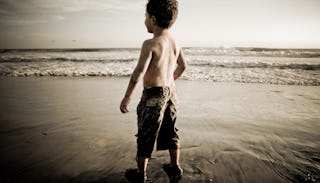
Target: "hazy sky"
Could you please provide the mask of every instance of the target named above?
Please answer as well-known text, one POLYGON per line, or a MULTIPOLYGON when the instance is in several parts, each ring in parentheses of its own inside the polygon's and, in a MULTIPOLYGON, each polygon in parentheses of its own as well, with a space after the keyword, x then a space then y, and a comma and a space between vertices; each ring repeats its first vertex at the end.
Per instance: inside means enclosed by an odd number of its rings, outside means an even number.
MULTIPOLYGON (((121 47, 140 47, 143 40, 153 35, 147 33, 144 24, 144 16, 146 0, 0 0, 0 48, 88 48, 121 47)), ((314 48, 320 48, 320 0, 180 0, 178 19, 171 31, 182 46, 218 46, 275 47, 314 48)))

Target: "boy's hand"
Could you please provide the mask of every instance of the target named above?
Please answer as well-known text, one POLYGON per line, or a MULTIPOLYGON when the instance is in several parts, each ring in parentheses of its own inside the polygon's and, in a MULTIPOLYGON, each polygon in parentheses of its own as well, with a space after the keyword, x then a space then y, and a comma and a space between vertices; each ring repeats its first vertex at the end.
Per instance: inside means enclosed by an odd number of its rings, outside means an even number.
POLYGON ((128 105, 130 101, 130 98, 128 97, 124 97, 122 101, 121 102, 120 106, 120 110, 122 113, 126 113, 129 112, 127 108, 128 105))

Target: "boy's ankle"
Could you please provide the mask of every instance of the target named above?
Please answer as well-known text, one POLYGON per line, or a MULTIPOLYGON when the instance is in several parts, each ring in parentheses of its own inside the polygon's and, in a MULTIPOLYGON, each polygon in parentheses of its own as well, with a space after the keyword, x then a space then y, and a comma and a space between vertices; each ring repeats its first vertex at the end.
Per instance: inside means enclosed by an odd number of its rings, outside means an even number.
POLYGON ((169 164, 173 167, 180 167, 180 164, 178 163, 171 163, 169 164))
POLYGON ((146 172, 139 172, 139 170, 137 169, 127 169, 125 173, 125 176, 130 182, 143 183, 147 180, 146 172))
POLYGON ((180 164, 172 163, 166 165, 169 166, 173 168, 180 168, 181 170, 180 164))
POLYGON ((144 173, 145 174, 147 172, 143 171, 142 171, 138 169, 136 169, 137 171, 137 173, 144 173))
POLYGON ((173 164, 175 165, 169 164, 163 164, 163 168, 168 175, 171 176, 182 176, 183 172, 183 170, 180 166, 179 164, 173 164))

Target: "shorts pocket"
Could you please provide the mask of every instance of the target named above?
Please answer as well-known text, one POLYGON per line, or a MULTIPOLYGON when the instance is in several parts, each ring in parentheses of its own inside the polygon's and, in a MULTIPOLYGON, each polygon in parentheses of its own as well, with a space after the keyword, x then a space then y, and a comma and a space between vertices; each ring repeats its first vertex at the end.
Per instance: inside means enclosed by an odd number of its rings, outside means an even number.
POLYGON ((154 107, 161 106, 165 103, 164 98, 158 97, 153 97, 149 99, 146 101, 146 106, 149 107, 154 107))

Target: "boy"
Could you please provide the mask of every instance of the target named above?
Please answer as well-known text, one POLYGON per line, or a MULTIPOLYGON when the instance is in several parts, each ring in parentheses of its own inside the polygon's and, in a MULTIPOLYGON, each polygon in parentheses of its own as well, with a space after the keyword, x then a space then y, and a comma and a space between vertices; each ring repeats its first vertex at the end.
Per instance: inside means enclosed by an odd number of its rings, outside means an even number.
POLYGON ((144 88, 141 100, 137 107, 138 123, 137 146, 137 154, 136 158, 138 169, 130 170, 126 172, 126 178, 139 182, 144 182, 146 179, 146 172, 148 160, 151 156, 152 150, 157 139, 157 150, 169 150, 171 160, 171 164, 165 164, 163 167, 169 176, 182 176, 182 170, 179 165, 179 137, 175 127, 177 108, 177 101, 175 91, 175 85, 174 80, 178 79, 186 68, 186 64, 182 51, 177 45, 169 33, 169 29, 175 21, 178 13, 178 4, 177 0, 149 0, 146 7, 145 20, 145 25, 149 33, 153 33, 153 38, 145 41, 142 46, 139 60, 136 67, 133 72, 124 97, 121 102, 120 109, 123 114, 128 112, 127 107, 130 101, 130 98, 139 80, 143 77, 143 84, 144 88))

